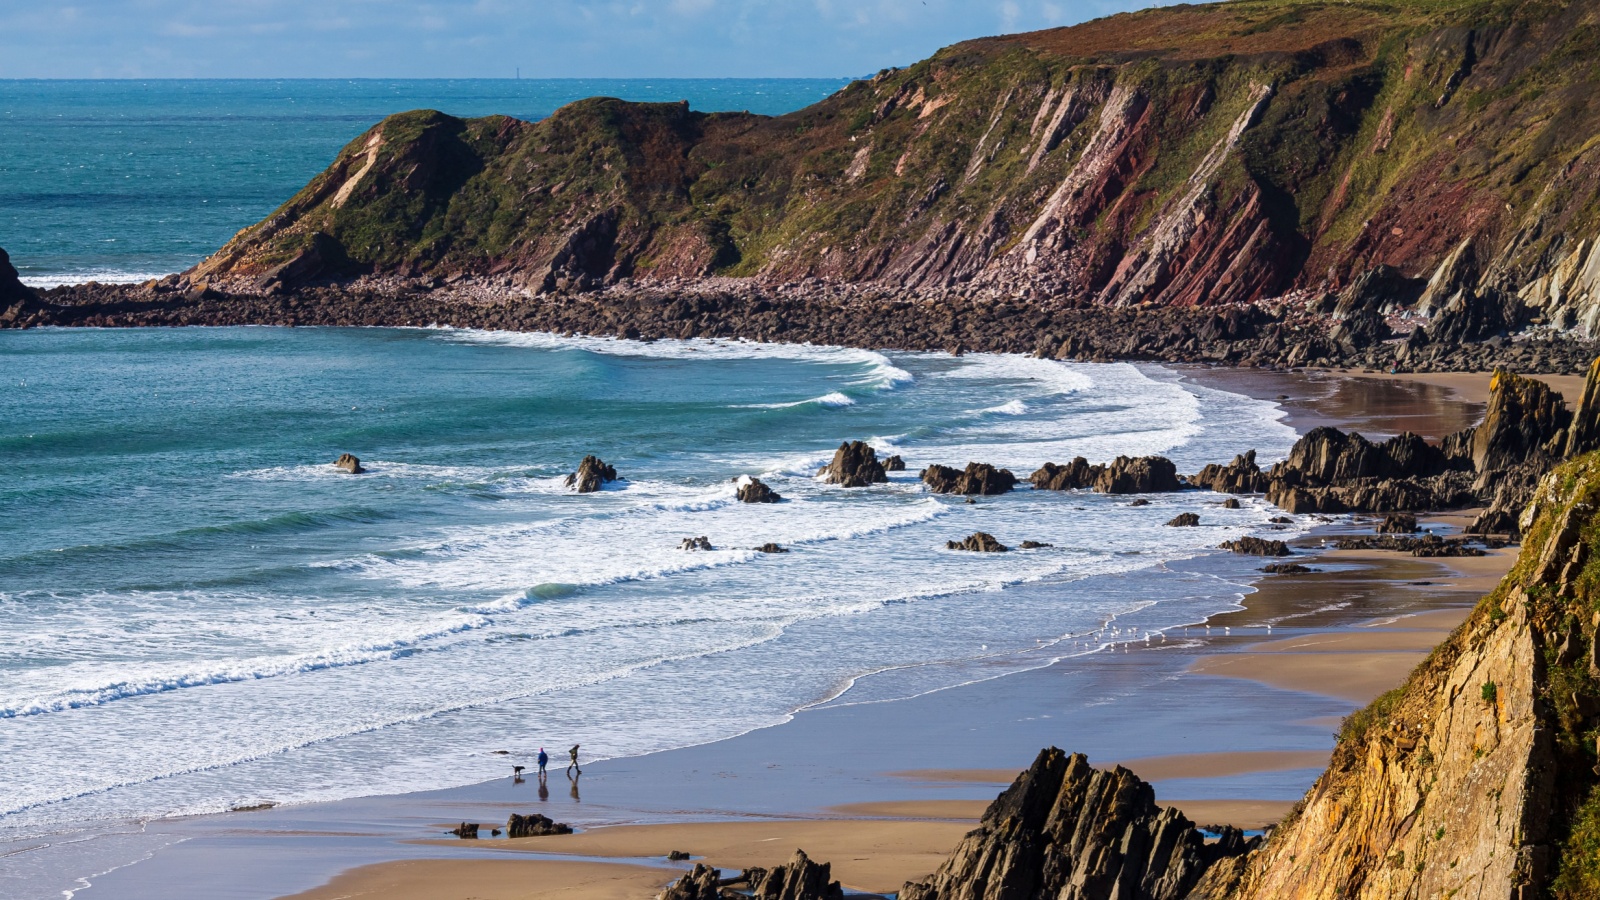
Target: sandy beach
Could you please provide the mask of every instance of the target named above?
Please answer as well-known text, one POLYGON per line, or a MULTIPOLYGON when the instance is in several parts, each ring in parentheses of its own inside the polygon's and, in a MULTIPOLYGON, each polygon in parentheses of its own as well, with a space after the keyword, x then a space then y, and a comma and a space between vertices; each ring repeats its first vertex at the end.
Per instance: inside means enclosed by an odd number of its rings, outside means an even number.
MULTIPOLYGON (((1084 752, 1097 765, 1120 763, 1155 784, 1158 802, 1176 806, 1197 822, 1261 829, 1284 816, 1325 765, 1341 718, 1400 682, 1511 564, 1516 547, 1475 558, 1421 559, 1391 553, 1326 550, 1321 544, 1341 534, 1371 532, 1371 522, 1324 522, 1296 544, 1312 575, 1251 575, 1261 561, 1217 556, 1173 567, 1172 580, 1228 576, 1256 582, 1238 608, 1151 642, 1140 641, 937 692, 878 702, 831 702, 799 712, 788 722, 711 744, 591 765, 574 781, 553 770, 546 792, 532 779, 500 781, 458 789, 162 822, 173 844, 144 862, 101 878, 108 895, 158 895, 160 885, 215 878, 205 896, 276 896, 318 900, 348 897, 429 898, 652 897, 697 860, 729 869, 783 864, 797 847, 834 866, 833 875, 854 891, 886 892, 932 871, 976 821, 989 801, 1046 745, 1084 752), (575 826, 578 835, 512 840, 488 836, 510 813, 534 811, 575 826), (460 840, 441 833, 459 820, 484 823, 482 840, 460 840), (692 854, 692 862, 668 862, 671 850, 692 854)), ((1432 438, 1472 423, 1482 411, 1469 392, 1435 382, 1228 372, 1196 375, 1218 388, 1277 397, 1298 430, 1330 422, 1326 401, 1332 390, 1374 436, 1401 423, 1432 438)), ((1452 531, 1464 518, 1429 517, 1428 526, 1452 531)))

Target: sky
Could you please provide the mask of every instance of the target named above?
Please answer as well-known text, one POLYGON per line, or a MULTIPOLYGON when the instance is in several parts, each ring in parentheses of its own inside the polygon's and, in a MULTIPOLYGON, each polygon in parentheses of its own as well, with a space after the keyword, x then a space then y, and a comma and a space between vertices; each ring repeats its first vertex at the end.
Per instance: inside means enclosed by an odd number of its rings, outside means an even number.
POLYGON ((55 78, 514 77, 642 77, 852 77, 924 59, 939 48, 968 38, 1053 27, 1156 4, 1155 0, 487 0, 0 0, 0 78, 55 78))

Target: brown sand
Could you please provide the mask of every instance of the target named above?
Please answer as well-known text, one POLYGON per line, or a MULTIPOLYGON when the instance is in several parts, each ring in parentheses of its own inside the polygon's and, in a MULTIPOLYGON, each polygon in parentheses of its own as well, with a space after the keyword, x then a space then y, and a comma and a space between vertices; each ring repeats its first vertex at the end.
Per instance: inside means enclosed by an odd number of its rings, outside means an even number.
POLYGON ((1327 751, 1240 751, 1232 752, 1183 754, 1133 759, 1119 763, 1147 781, 1221 777, 1263 772, 1325 767, 1331 754, 1327 751))
POLYGON ((969 822, 979 820, 991 801, 985 800, 915 800, 855 803, 830 807, 828 811, 849 817, 956 820, 969 822))
POLYGON ((1293 808, 1294 803, 1290 801, 1250 800, 1158 800, 1162 805, 1175 807, 1197 825, 1227 824, 1246 830, 1258 830, 1282 821, 1293 808))
POLYGON ((366 866, 343 873, 324 886, 292 896, 286 900, 354 900, 358 898, 381 898, 385 900, 540 900, 560 898, 583 900, 649 900, 679 875, 675 870, 623 864, 561 861, 483 860, 435 860, 403 861, 366 866))
MULTIPOLYGON (((848 887, 870 892, 897 891, 906 881, 921 878, 933 872, 971 827, 971 821, 865 820, 816 819, 810 820, 747 819, 742 821, 617 826, 594 829, 577 834, 479 843, 476 848, 607 858, 665 858, 672 850, 684 851, 724 868, 770 867, 786 863, 796 849, 803 849, 815 860, 831 862, 833 876, 848 887)), ((436 846, 459 847, 459 842, 426 841, 436 846)))
MULTIPOLYGON (((1343 370, 1340 375, 1365 380, 1398 381, 1443 387, 1460 400, 1471 403, 1488 403, 1491 373, 1365 373, 1343 370)), ((1581 396, 1585 380, 1584 375, 1529 375, 1532 379, 1544 382, 1563 396, 1569 407, 1574 406, 1581 396)))

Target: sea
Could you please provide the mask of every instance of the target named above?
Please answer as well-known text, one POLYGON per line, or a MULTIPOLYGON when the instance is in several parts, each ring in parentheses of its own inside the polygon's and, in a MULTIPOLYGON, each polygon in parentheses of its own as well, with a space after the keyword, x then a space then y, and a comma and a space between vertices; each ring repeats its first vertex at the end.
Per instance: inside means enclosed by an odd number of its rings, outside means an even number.
POLYGON ((0 241, 27 284, 43 287, 94 280, 108 283, 141 281, 191 267, 244 228, 263 219, 330 164, 342 147, 389 114, 414 109, 436 109, 463 117, 502 114, 533 121, 547 117, 562 105, 587 97, 610 96, 644 102, 688 102, 696 110, 785 114, 820 100, 848 84, 848 79, 606 79, 326 80, 0 80, 0 241))
MULTIPOLYGON (((1025 477, 1044 462, 1164 453, 1185 473, 1255 447, 1264 463, 1284 455, 1296 436, 1275 404, 1215 389, 1167 367, 703 340, 642 342, 449 328, 245 328, 0 330, 0 896, 73 896, 92 876, 49 854, 84 834, 167 817, 464 785, 502 775, 508 757, 581 743, 589 760, 702 744, 782 722, 808 707, 908 698, 1143 641, 1235 607, 1248 591, 1249 565, 1189 566, 1231 537, 1269 533, 1275 510, 1256 498, 1233 510, 1183 494, 1132 498, 1023 489, 974 501, 928 493, 918 469, 984 460, 1025 477), (845 440, 861 440, 908 463, 880 486, 843 489, 816 476, 845 440), (564 479, 591 453, 623 476, 598 493, 577 495, 564 479), (945 546, 981 530, 1020 551, 977 555, 945 546), (737 502, 740 479, 758 477, 784 497, 775 505, 737 502), (1201 528, 1163 527, 1175 514, 1203 507, 1201 528), (332 464, 348 451, 369 471, 352 476, 332 464), (684 539, 704 537, 713 550, 683 550, 684 539)), ((839 82, 24 82, 0 82, 7 123, 0 131, 0 240, 32 280, 131 279, 185 268, 291 193, 385 111, 430 105, 465 114, 501 111, 535 117, 578 95, 690 100, 705 109, 789 110, 838 88, 839 82)))

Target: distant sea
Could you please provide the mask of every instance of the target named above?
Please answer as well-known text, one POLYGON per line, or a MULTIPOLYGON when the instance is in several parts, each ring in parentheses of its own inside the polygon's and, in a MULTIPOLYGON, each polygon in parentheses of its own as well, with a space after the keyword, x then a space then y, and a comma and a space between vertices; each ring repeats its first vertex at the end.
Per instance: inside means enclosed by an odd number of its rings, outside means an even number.
POLYGON ((27 283, 42 287, 87 280, 138 281, 190 267, 240 230, 266 216, 331 162, 341 147, 388 114, 430 107, 463 117, 502 114, 539 121, 567 103, 595 95, 653 102, 689 101, 696 110, 787 114, 824 98, 849 82, 836 79, 477 80, 304 80, 0 81, 0 240, 27 283))

